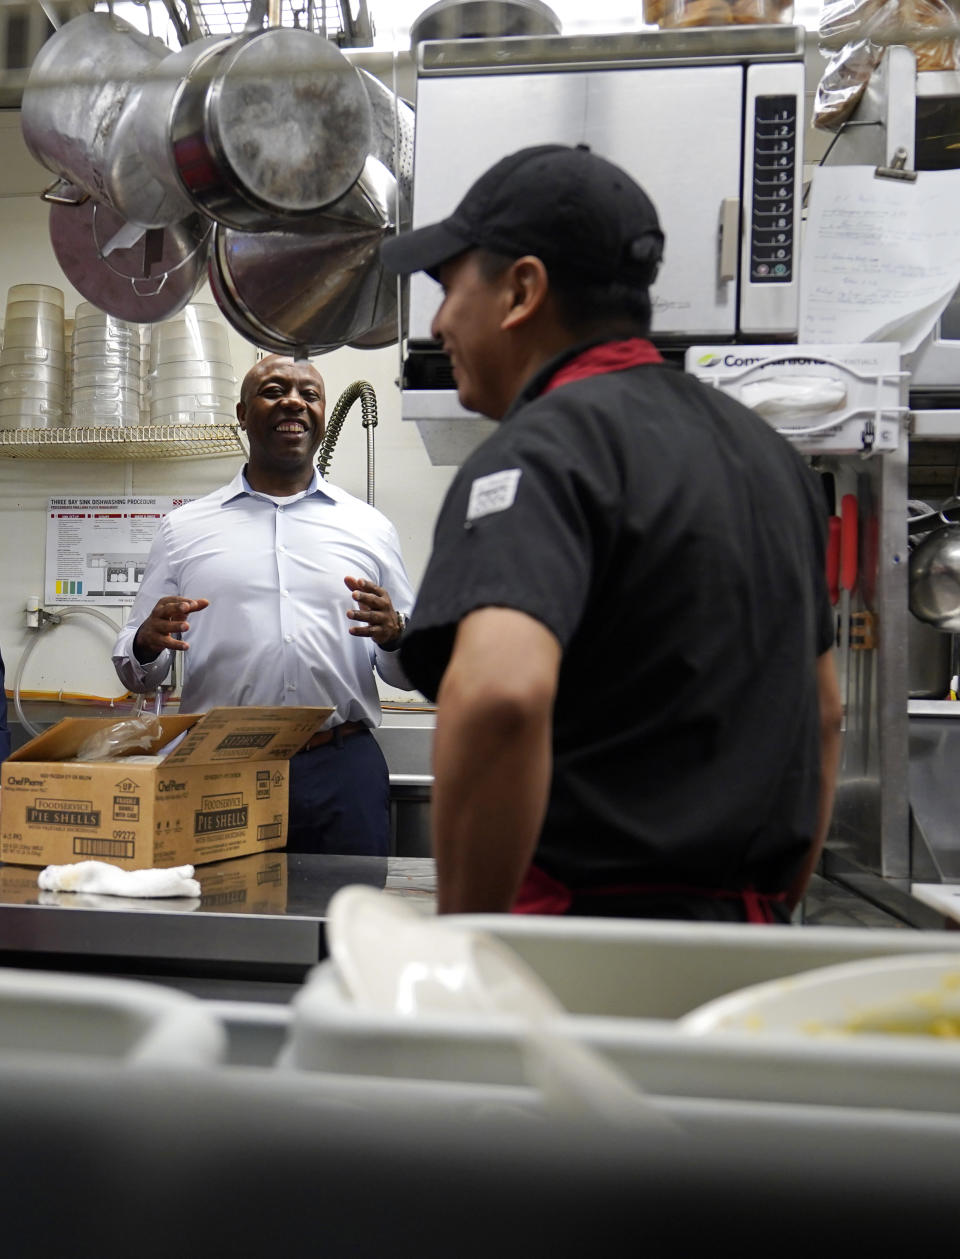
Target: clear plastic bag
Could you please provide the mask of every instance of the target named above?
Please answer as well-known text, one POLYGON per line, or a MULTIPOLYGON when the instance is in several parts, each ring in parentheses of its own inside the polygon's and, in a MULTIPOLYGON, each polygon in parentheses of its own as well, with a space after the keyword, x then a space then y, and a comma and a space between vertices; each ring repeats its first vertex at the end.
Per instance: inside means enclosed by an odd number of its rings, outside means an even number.
POLYGON ((834 53, 821 79, 814 102, 813 123, 817 128, 836 131, 852 116, 887 44, 906 44, 914 50, 918 71, 953 70, 960 68, 960 17, 960 0, 827 0, 823 8, 819 28, 821 50, 834 53))
POLYGON ((86 761, 119 759, 135 753, 148 754, 154 752, 157 741, 163 737, 163 729, 159 718, 156 714, 142 712, 134 716, 121 720, 107 727, 97 731, 82 742, 76 753, 76 759, 86 761))
POLYGON ((880 61, 882 48, 867 39, 847 45, 830 60, 818 85, 813 108, 813 125, 820 130, 838 131, 852 116, 862 97, 870 78, 880 61))

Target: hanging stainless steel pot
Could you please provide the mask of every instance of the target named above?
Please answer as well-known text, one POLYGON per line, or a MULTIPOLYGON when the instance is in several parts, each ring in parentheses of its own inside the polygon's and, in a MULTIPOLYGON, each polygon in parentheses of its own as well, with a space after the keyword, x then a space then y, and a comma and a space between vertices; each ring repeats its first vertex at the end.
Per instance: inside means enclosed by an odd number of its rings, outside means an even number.
POLYGON ((413 154, 415 127, 414 110, 406 101, 398 97, 380 80, 361 68, 358 72, 369 99, 372 113, 372 129, 371 152, 395 177, 398 191, 398 223, 400 230, 406 230, 411 224, 413 179, 413 154))
POLYGON ((142 87, 136 86, 130 95, 115 128, 113 137, 107 151, 104 175, 105 201, 127 221, 148 228, 169 226, 195 213, 195 209, 176 179, 169 174, 165 180, 158 179, 146 165, 136 130, 136 120, 142 109, 142 87))
POLYGON ((197 211, 183 187, 173 157, 170 135, 170 119, 174 103, 188 74, 213 48, 231 42, 230 36, 212 36, 195 41, 168 55, 145 71, 127 103, 118 127, 118 136, 111 150, 116 164, 111 201, 127 220, 149 226, 163 226, 183 220, 197 211), (159 188, 163 193, 162 201, 155 193, 159 188))
POLYGON ((368 157, 361 176, 345 197, 296 231, 243 232, 216 226, 210 264, 210 287, 227 320, 250 341, 273 352, 289 354, 304 350, 314 354, 352 342, 395 320, 396 281, 384 275, 378 260, 380 243, 395 224, 396 184, 391 173, 376 158, 368 157))
POLYGON ((116 190, 109 173, 117 163, 116 131, 140 74, 166 56, 170 50, 158 39, 144 35, 129 24, 104 12, 84 13, 63 25, 44 45, 33 63, 22 98, 21 129, 27 148, 40 163, 99 202, 111 203, 116 190))
POLYGON ((910 534, 927 533, 911 551, 909 561, 909 607, 914 616, 944 632, 960 633, 960 500, 952 499, 946 502, 938 512, 912 518, 907 524, 910 534))
POLYGON ((170 135, 174 164, 185 191, 197 208, 219 223, 241 230, 273 229, 285 220, 309 217, 344 195, 359 176, 371 147, 371 105, 357 71, 331 42, 308 30, 275 27, 244 34, 213 48, 193 65, 175 98, 170 117, 170 135))
POLYGON ((203 277, 207 261, 211 224, 200 214, 169 226, 144 230, 127 224, 113 209, 90 200, 78 205, 53 205, 50 212, 50 237, 57 260, 73 286, 99 309, 118 318, 141 324, 166 320, 187 305, 203 277))

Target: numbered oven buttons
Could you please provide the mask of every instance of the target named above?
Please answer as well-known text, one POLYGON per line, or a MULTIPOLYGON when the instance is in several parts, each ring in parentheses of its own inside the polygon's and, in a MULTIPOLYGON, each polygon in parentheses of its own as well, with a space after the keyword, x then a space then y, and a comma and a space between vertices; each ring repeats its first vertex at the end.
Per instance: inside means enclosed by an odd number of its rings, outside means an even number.
POLYGON ((793 278, 794 256, 794 205, 796 169, 798 100, 795 94, 757 97, 754 124, 754 166, 752 216, 750 236, 750 280, 757 282, 790 282, 793 278))

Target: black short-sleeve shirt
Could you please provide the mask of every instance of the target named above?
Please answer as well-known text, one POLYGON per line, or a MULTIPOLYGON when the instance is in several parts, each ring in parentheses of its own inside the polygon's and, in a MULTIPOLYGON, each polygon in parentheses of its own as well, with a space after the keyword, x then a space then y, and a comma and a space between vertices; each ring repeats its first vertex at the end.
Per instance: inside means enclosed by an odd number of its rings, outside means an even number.
POLYGON ((441 509, 432 554, 402 649, 402 661, 416 687, 435 698, 460 619, 482 606, 502 606, 526 612, 552 630, 563 650, 554 721, 554 769, 548 811, 536 855, 537 864, 574 889, 629 882, 781 890, 802 861, 814 832, 819 780, 819 721, 814 661, 834 640, 824 574, 826 502, 814 475, 790 444, 738 402, 666 364, 646 364, 570 383, 538 396, 562 358, 533 380, 495 433, 461 468, 441 509))

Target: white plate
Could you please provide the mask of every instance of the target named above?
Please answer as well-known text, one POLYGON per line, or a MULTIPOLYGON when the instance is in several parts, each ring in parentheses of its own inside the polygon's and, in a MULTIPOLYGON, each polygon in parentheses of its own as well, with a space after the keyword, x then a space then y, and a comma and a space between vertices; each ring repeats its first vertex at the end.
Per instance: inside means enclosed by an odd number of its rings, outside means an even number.
POLYGON ((960 955, 945 953, 878 958, 826 967, 741 989, 704 1004, 677 1021, 681 1031, 696 1034, 727 1032, 802 1035, 847 1035, 855 1033, 877 1033, 960 1037, 960 955))
POLYGON ((329 950, 346 990, 358 1006, 374 1012, 409 1015, 488 1012, 540 1018, 562 1013, 560 1005, 529 968, 510 949, 482 932, 452 927, 439 918, 425 916, 391 896, 367 886, 352 885, 338 891, 329 903, 326 929, 329 950))

